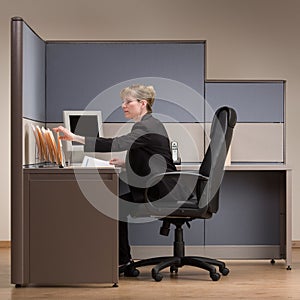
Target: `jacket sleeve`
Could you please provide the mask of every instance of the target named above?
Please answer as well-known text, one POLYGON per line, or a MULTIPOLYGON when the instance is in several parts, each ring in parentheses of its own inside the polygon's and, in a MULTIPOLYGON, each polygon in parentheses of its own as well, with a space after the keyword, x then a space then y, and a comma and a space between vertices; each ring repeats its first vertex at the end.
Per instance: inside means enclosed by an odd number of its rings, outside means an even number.
POLYGON ((100 138, 86 137, 85 141, 84 152, 114 152, 123 151, 136 148, 142 147, 149 143, 149 137, 147 134, 148 131, 146 127, 142 122, 139 122, 134 124, 130 133, 119 137, 111 138, 106 138, 98 137, 100 138))

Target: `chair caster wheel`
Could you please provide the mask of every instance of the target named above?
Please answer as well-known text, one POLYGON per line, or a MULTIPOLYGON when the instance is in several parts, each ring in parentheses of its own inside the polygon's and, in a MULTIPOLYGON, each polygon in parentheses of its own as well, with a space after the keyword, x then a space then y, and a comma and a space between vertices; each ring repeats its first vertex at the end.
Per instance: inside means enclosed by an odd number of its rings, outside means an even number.
POLYGON ((162 274, 158 273, 156 273, 156 272, 152 270, 152 277, 156 282, 160 282, 162 280, 163 276, 162 274))
POLYGON ((214 281, 218 281, 220 278, 221 277, 219 273, 214 273, 210 274, 211 279, 214 281))
POLYGON ((140 273, 138 269, 135 268, 134 263, 135 262, 131 261, 130 262, 119 267, 119 274, 120 276, 123 272, 125 277, 135 277, 139 276, 140 273))
POLYGON ((170 267, 170 272, 173 273, 173 272, 178 273, 178 267, 177 267, 173 265, 170 267))
POLYGON ((126 270, 125 269, 124 276, 129 277, 138 277, 140 273, 138 269, 134 268, 130 268, 126 270))
POLYGON ((227 276, 229 274, 230 270, 229 269, 225 267, 226 268, 220 269, 220 271, 223 276, 227 276))

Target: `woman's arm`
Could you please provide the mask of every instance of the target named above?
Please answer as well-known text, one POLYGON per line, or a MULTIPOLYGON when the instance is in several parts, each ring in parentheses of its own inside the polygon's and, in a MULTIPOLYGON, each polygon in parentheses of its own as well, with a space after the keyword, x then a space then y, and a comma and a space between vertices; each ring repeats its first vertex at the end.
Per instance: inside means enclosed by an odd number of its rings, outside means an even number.
POLYGON ((115 152, 128 150, 131 148, 143 147, 149 143, 149 136, 147 136, 147 130, 145 126, 141 122, 134 124, 131 132, 125 135, 113 138, 93 137, 85 137, 78 135, 74 134, 64 127, 60 126, 52 129, 56 132, 64 133, 60 137, 61 140, 71 141, 75 141, 85 145, 83 150, 86 152, 115 152))
POLYGON ((57 127, 52 129, 56 132, 60 132, 64 134, 63 135, 59 137, 59 139, 69 141, 74 141, 78 142, 82 144, 85 144, 85 137, 78 135, 74 134, 70 131, 64 127, 62 126, 57 127))

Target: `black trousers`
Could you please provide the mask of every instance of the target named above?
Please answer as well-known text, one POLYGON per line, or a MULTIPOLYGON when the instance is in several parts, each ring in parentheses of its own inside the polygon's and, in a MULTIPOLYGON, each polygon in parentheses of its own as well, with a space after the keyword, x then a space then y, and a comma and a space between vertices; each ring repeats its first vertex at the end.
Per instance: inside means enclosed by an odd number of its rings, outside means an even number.
MULTIPOLYGON (((124 205, 123 201, 120 201, 119 210, 120 221, 119 222, 119 264, 121 265, 127 263, 132 258, 131 255, 131 249, 129 244, 128 227, 128 223, 125 221, 130 212, 126 206, 126 204, 124 205)), ((134 202, 131 194, 130 192, 128 193, 120 196, 121 199, 130 202, 134 202)))
POLYGON ((119 221, 119 265, 121 265, 127 263, 132 258, 131 255, 131 249, 129 244, 128 233, 128 224, 127 222, 119 221))

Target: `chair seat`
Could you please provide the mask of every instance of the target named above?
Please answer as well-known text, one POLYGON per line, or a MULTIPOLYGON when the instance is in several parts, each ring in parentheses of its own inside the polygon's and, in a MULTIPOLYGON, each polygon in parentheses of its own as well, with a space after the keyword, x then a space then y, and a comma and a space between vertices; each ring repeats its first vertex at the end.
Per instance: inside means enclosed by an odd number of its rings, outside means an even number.
POLYGON ((208 212, 207 208, 199 209, 196 203, 189 203, 185 202, 183 206, 180 202, 176 206, 169 203, 162 203, 161 202, 159 206, 155 206, 147 204, 143 204, 137 205, 135 209, 131 213, 131 217, 145 217, 154 216, 158 218, 162 217, 183 218, 195 218, 208 219, 212 217, 212 213, 208 212))

